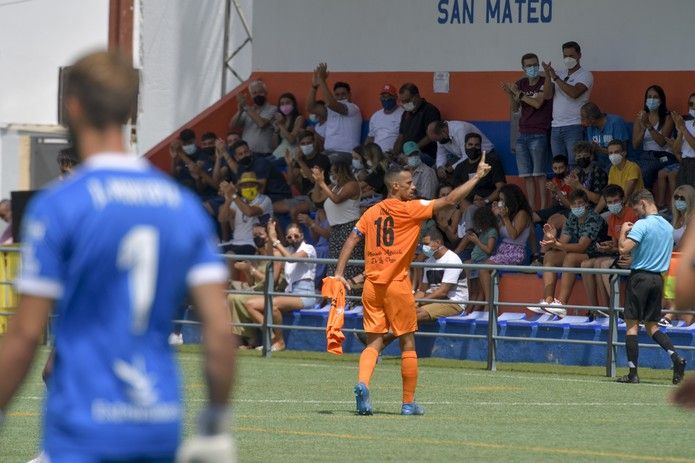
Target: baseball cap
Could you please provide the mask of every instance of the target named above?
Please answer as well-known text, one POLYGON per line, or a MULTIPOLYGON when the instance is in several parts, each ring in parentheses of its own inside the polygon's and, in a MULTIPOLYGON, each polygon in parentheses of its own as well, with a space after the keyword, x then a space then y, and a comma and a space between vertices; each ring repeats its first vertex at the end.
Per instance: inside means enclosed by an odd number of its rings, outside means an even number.
POLYGON ((407 157, 416 153, 420 153, 420 150, 416 142, 412 141, 408 141, 410 142, 406 142, 403 146, 403 152, 407 157))
POLYGON ((383 88, 381 89, 380 94, 388 94, 392 96, 397 96, 397 92, 395 87, 390 84, 385 84, 383 88))

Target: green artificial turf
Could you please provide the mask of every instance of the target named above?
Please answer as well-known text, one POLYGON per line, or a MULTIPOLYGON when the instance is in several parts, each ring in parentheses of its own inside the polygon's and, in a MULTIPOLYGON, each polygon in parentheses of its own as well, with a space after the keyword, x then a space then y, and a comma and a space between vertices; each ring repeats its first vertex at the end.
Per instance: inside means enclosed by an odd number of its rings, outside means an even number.
MULTIPOLYGON (((342 461, 509 461, 552 461, 575 462, 596 461, 695 462, 695 442, 691 436, 695 425, 695 413, 684 412, 668 405, 668 395, 672 390, 669 371, 641 369, 642 385, 620 385, 605 377, 601 368, 568 367, 522 364, 502 364, 497 372, 486 372, 480 363, 437 359, 421 359, 417 399, 426 409, 425 417, 400 417, 401 385, 399 359, 388 358, 378 365, 370 388, 375 411, 374 416, 355 416, 352 389, 355 383, 357 356, 334 357, 329 354, 290 352, 276 354, 270 359, 262 359, 256 351, 240 354, 235 394, 233 431, 237 440, 240 461, 342 461)), ((12 407, 5 427, 0 433, 0 462, 24 462, 37 454, 40 399, 43 391, 38 364, 12 407)), ((205 387, 201 377, 201 357, 196 348, 186 348, 179 355, 186 382, 187 419, 186 432, 191 433, 196 412, 205 405, 205 387)))

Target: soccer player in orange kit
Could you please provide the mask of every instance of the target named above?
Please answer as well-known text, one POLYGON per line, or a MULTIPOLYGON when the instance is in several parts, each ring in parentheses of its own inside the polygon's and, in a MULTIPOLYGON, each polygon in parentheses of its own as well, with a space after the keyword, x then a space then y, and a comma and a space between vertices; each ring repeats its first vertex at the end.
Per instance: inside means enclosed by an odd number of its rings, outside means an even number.
POLYGON ((390 331, 399 338, 402 355, 401 369, 403 385, 402 415, 421 415, 425 412, 414 400, 418 371, 414 333, 417 329, 416 306, 408 273, 418 241, 422 222, 430 218, 441 208, 460 203, 490 170, 483 152, 475 174, 466 182, 444 197, 433 200, 414 200, 415 188, 410 171, 399 168, 389 168, 383 179, 388 190, 388 197, 365 211, 342 248, 334 276, 350 290, 350 285, 342 275, 353 248, 365 239, 365 270, 366 276, 362 296, 364 311, 364 328, 367 334, 367 344, 360 357, 359 364, 358 383, 354 389, 358 415, 373 415, 368 387, 379 354, 385 346, 384 338, 390 331))

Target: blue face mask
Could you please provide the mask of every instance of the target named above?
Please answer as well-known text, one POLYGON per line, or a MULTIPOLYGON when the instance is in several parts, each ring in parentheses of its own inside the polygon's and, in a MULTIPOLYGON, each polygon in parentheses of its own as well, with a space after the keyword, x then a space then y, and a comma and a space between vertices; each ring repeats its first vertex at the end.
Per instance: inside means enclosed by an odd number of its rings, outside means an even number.
POLYGON ((394 109, 397 105, 396 99, 394 98, 381 98, 381 103, 384 110, 389 111, 394 109))
POLYGON ((582 206, 584 207, 572 207, 571 210, 572 214, 576 217, 579 218, 583 217, 586 213, 586 207, 582 206))
POLYGON ((532 79, 538 77, 539 73, 539 66, 537 65, 533 65, 531 66, 525 67, 524 70, 527 76, 532 79))
POLYGON ((413 156, 409 156, 407 159, 408 166, 413 168, 417 168, 421 164, 421 160, 419 156, 415 155, 413 156))
POLYGON ((675 200, 674 202, 674 206, 678 211, 682 212, 687 210, 687 202, 684 200, 675 200))
POLYGON ((360 161, 362 160, 354 159, 352 161, 352 166, 354 170, 359 170, 357 171, 364 169, 363 163, 360 161))
POLYGON ((659 108, 661 102, 659 98, 647 98, 645 102, 645 106, 651 111, 653 111, 659 108))
POLYGON ((426 257, 430 258, 434 256, 435 250, 431 247, 428 245, 423 245, 422 248, 423 253, 426 257))
POLYGON ((622 211, 623 207, 622 203, 616 203, 614 204, 609 204, 608 203, 607 208, 610 213, 614 215, 618 215, 622 211))

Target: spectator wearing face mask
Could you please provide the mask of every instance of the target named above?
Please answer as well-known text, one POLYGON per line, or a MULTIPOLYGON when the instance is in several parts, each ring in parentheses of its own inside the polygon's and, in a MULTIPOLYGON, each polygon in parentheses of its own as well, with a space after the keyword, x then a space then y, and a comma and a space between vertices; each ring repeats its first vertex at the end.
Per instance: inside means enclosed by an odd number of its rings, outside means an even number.
POLYGON ((360 144, 362 118, 359 107, 351 102, 351 92, 350 85, 344 82, 336 82, 333 87, 333 92, 329 89, 327 81, 329 74, 326 63, 320 63, 315 70, 312 81, 312 86, 309 94, 308 103, 311 108, 316 102, 316 94, 319 88, 326 103, 326 117, 324 141, 324 150, 329 153, 334 152, 341 152, 350 153, 353 147, 360 144))
MULTIPOLYGON (((605 233, 606 225, 603 219, 590 207, 586 194, 580 190, 575 190, 570 195, 571 213, 559 237, 556 229, 548 224, 544 226, 544 236, 541 242, 542 249, 545 253, 543 267, 579 267, 582 262, 599 254, 596 244, 605 233)), ((571 272, 563 272, 561 279, 559 298, 555 298, 555 289, 557 281, 557 272, 544 272, 543 276, 544 294, 538 306, 527 307, 529 310, 538 313, 551 313, 562 317, 566 315, 566 308, 548 308, 547 304, 566 304, 576 280, 576 274, 571 272)))
POLYGON ((380 91, 380 101, 382 108, 373 114, 369 121, 369 129, 367 143, 373 142, 379 145, 383 151, 392 151, 398 137, 400 123, 404 109, 398 105, 396 88, 387 83, 380 91))
POLYGON ((427 137, 437 143, 436 159, 435 163, 438 177, 444 179, 453 172, 457 165, 468 158, 466 151, 466 140, 468 135, 472 133, 478 135, 481 140, 481 147, 488 155, 494 152, 494 146, 486 136, 474 125, 464 121, 441 121, 437 120, 430 123, 427 127, 427 137))
POLYGON ((666 96, 664 91, 659 85, 650 85, 645 92, 643 102, 643 109, 637 113, 633 126, 632 141, 633 148, 639 152, 637 160, 645 180, 645 185, 650 185, 649 178, 653 178, 656 171, 657 182, 656 201, 657 207, 661 210, 666 209, 667 205, 666 188, 675 189, 679 164, 677 159, 673 154, 668 142, 674 129, 673 119, 666 104, 666 96))
MULTIPOLYGON (((506 179, 502 165, 497 156, 493 153, 486 153, 486 163, 490 165, 492 169, 475 187, 469 196, 466 198, 469 203, 477 202, 481 204, 490 202, 498 199, 500 189, 506 184, 506 179)), ((465 135, 464 140, 464 147, 466 159, 459 163, 454 170, 453 175, 454 185, 459 185, 465 183, 475 172, 481 158, 482 152, 483 136, 477 133, 472 132, 465 135)))
POLYGON ((297 137, 304 129, 304 119, 299 112, 295 96, 291 93, 284 93, 279 97, 278 104, 278 112, 275 113, 273 123, 273 144, 275 147, 273 154, 277 160, 284 160, 286 150, 297 145, 297 137))
POLYGON ((292 194, 289 186, 284 176, 280 173, 278 169, 266 156, 254 155, 250 151, 248 143, 244 140, 239 140, 232 145, 231 150, 233 153, 234 163, 230 164, 230 168, 237 179, 247 172, 254 172, 259 183, 261 192, 267 195, 273 203, 281 203, 283 200, 291 198, 292 194))
POLYGON ((285 153, 285 161, 288 167, 287 174, 287 181, 300 194, 288 199, 274 203, 273 207, 275 213, 289 213, 292 220, 296 222, 298 213, 307 213, 314 208, 310 196, 314 184, 312 170, 316 166, 326 173, 324 180, 328 181, 328 173, 330 169, 330 160, 325 154, 317 152, 315 145, 315 133, 305 130, 297 135, 298 148, 288 148, 285 153))
POLYGON ((393 153, 401 153, 403 144, 408 141, 412 141, 416 143, 420 149, 422 154, 422 160, 429 166, 433 166, 437 150, 437 144, 427 136, 427 128, 430 123, 436 121, 441 120, 441 114, 437 107, 430 103, 420 96, 418 87, 412 83, 404 83, 399 90, 399 99, 404 110, 399 127, 399 135, 393 149, 393 153))
POLYGON ((595 160, 592 145, 586 141, 581 141, 576 143, 574 148, 576 167, 566 179, 566 182, 573 190, 580 189, 584 191, 589 199, 590 204, 594 207, 600 202, 603 190, 608 183, 608 174, 595 160))
MULTIPOLYGON (((620 268, 627 269, 630 265, 630 256, 620 256, 618 252, 618 241, 623 224, 627 222, 634 223, 638 218, 634 210, 625 204, 626 200, 623 189, 617 185, 609 185, 602 191, 609 212, 607 223, 608 240, 599 242, 595 245, 600 254, 581 263, 581 268, 620 268)), ((610 290, 610 275, 583 274, 582 277, 590 306, 591 305, 602 305, 608 307, 610 290)))
MULTIPOLYGON (((679 252, 682 250, 683 238, 689 223, 693 215, 693 211, 695 207, 695 189, 690 185, 681 185, 675 189, 671 208, 672 216, 671 222, 673 230, 674 251, 679 252)), ((667 276, 664 281, 664 300, 662 306, 666 309, 672 310, 676 308, 675 303, 675 281, 671 276, 667 276)), ((695 316, 688 314, 681 315, 677 314, 668 313, 663 316, 659 322, 659 326, 666 327, 670 327, 674 316, 679 318, 685 321, 687 326, 691 325, 695 319, 695 316)))
POLYGON ((688 103, 689 111, 685 118, 674 111, 671 114, 677 131, 677 135, 673 145, 673 151, 676 156, 680 158, 681 166, 677 178, 677 184, 682 185, 686 184, 695 185, 695 92, 689 96, 688 103))
POLYGON ((553 215, 561 215, 565 218, 569 215, 570 207, 568 196, 572 191, 572 187, 565 182, 569 171, 567 157, 563 155, 558 155, 553 158, 552 162, 553 178, 545 183, 545 189, 551 194, 551 207, 533 212, 533 219, 534 223, 551 223, 556 229, 560 229, 564 224, 564 220, 559 220, 553 215))
MULTIPOLYGON (((273 324, 282 324, 282 312, 314 307, 317 301, 314 286, 316 263, 302 262, 300 258, 316 258, 316 253, 314 247, 304 241, 304 236, 299 226, 295 223, 290 224, 286 229, 286 246, 277 237, 275 220, 270 220, 267 227, 268 237, 277 255, 299 259, 299 261, 284 262, 284 273, 287 284, 284 296, 273 296, 273 324)), ((256 323, 262 323, 266 301, 264 296, 256 296, 243 301, 249 313, 256 323)), ((272 352, 285 350, 285 345, 281 330, 277 329, 273 331, 272 344, 272 352)))
POLYGON ((580 66, 581 48, 577 42, 571 41, 562 44, 563 62, 565 69, 557 71, 552 67, 552 63, 542 63, 546 78, 552 81, 553 85, 544 85, 544 99, 552 98, 553 104, 551 131, 551 155, 563 154, 568 156, 570 167, 574 167, 573 147, 575 143, 583 139, 583 128, 581 124, 580 110, 582 105, 589 101, 593 84, 593 76, 591 72, 580 66))
POLYGON ((521 62, 522 68, 526 75, 513 84, 504 83, 502 87, 509 97, 512 113, 520 110, 519 129, 519 135, 516 140, 515 153, 519 176, 525 180, 526 193, 532 209, 536 209, 535 198, 538 191, 540 198, 539 210, 546 209, 544 189, 548 160, 548 135, 552 119, 552 103, 544 92, 544 85, 553 85, 539 73, 539 60, 536 54, 532 53, 522 55, 521 62))
POLYGON ((191 173, 191 166, 199 160, 198 149, 195 132, 191 129, 184 129, 179 133, 179 137, 173 141, 170 145, 169 151, 172 159, 170 170, 170 174, 178 182, 192 189, 195 189, 195 181, 191 173))
POLYGON ((235 254, 252 255, 256 253, 256 247, 253 235, 253 226, 261 221, 260 218, 269 218, 272 214, 272 204, 269 197, 260 193, 260 183, 253 172, 245 172, 241 177, 237 185, 225 181, 219 186, 225 201, 220 209, 218 218, 219 222, 228 222, 233 230, 233 238, 224 248, 224 252, 231 252, 235 254))
POLYGON ((422 199, 430 200, 436 197, 439 185, 436 172, 430 167, 423 163, 420 156, 420 150, 415 142, 406 142, 403 146, 403 152, 407 159, 407 168, 411 171, 414 184, 416 188, 416 196, 422 199))
MULTIPOLYGON (((619 116, 612 114, 603 113, 599 107, 594 102, 587 102, 581 107, 580 114, 582 126, 586 128, 586 138, 592 145, 593 149, 598 161, 604 168, 609 166, 608 159, 608 144, 613 140, 619 140, 627 144, 630 136, 626 122, 619 116)), ((647 171, 651 172, 651 167, 647 167, 647 171)))
POLYGON ((241 138, 247 142, 252 153, 263 156, 270 155, 273 151, 273 127, 272 122, 278 107, 267 103, 267 89, 265 83, 260 80, 253 80, 247 88, 251 99, 250 103, 243 91, 237 94, 238 109, 230 120, 229 129, 242 129, 241 138))
MULTIPOLYGON (((608 143, 608 156, 612 165, 608 174, 608 183, 619 186, 624 190, 626 198, 630 198, 633 193, 644 189, 644 184, 639 166, 634 162, 627 160, 627 154, 625 150, 625 144, 620 140, 615 139, 608 143)), ((601 198, 596 208, 599 212, 605 210, 605 198, 601 198)))

